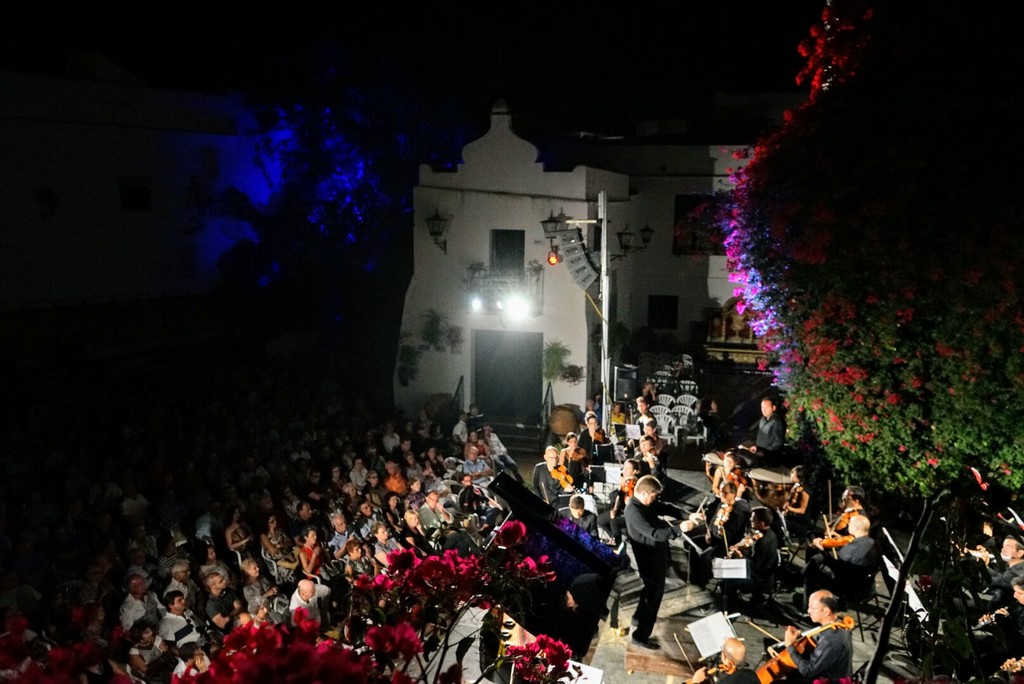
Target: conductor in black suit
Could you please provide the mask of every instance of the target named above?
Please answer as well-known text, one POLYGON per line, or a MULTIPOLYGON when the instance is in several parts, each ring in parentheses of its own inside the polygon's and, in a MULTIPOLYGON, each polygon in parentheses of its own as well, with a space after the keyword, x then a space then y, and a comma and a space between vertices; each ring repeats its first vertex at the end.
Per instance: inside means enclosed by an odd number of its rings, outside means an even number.
POLYGON ((635 487, 632 501, 625 509, 626 532, 631 544, 638 571, 643 583, 638 605, 634 617, 635 626, 631 640, 633 645, 649 650, 657 650, 660 646, 650 638, 658 613, 664 592, 667 569, 670 558, 669 541, 680 536, 680 530, 658 517, 664 515, 682 518, 682 511, 677 507, 657 500, 663 489, 661 482, 654 476, 648 475, 639 479, 635 487))

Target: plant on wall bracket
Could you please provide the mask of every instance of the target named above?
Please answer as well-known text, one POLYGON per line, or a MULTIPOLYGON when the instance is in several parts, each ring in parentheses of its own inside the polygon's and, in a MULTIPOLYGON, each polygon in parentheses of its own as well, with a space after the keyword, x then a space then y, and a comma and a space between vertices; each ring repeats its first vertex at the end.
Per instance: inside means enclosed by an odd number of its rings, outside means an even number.
POLYGON ((423 322, 420 329, 420 337, 427 347, 436 351, 444 351, 445 347, 448 324, 445 315, 432 308, 422 314, 423 322))
POLYGON ((542 365, 543 367, 543 378, 548 381, 555 381, 561 379, 571 353, 570 348, 560 341, 551 341, 546 344, 543 351, 542 365))

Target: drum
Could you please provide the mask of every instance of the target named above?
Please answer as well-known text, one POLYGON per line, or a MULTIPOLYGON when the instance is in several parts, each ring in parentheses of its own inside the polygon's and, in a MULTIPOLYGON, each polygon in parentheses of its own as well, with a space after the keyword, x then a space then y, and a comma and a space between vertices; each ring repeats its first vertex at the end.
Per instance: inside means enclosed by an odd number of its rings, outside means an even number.
POLYGON ((723 460, 721 454, 717 452, 708 452, 703 457, 703 462, 710 464, 713 467, 723 466, 723 460))
POLYGON ((713 482, 715 469, 718 467, 723 465, 723 460, 720 452, 708 452, 703 457, 705 474, 709 481, 713 482))
POLYGON ((793 485, 790 479, 789 470, 775 470, 764 468, 753 468, 748 473, 753 485, 752 489, 756 498, 766 506, 775 510, 781 510, 788 499, 790 491, 793 485))

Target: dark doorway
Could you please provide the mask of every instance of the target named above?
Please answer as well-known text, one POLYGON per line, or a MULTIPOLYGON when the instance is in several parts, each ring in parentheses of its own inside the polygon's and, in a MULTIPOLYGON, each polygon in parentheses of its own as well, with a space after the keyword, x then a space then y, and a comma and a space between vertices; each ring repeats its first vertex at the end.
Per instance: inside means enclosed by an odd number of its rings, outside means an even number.
POLYGON ((477 330, 474 334, 474 398, 479 410, 490 420, 501 419, 521 422, 528 418, 538 418, 542 401, 542 359, 543 335, 539 333, 477 330))

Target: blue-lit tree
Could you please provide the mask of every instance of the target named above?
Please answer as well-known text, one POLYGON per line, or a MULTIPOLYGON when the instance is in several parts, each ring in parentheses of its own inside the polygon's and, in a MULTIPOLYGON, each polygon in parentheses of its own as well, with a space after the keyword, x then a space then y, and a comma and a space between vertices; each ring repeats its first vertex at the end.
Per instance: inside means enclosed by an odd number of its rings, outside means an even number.
MULTIPOLYGON (((285 329, 316 327, 339 354, 368 362, 350 365, 363 373, 351 380, 387 386, 397 342, 404 293, 411 273, 412 190, 420 163, 449 163, 456 158, 468 133, 457 128, 444 128, 438 121, 449 112, 422 96, 414 84, 391 83, 357 90, 344 84, 335 60, 343 58, 331 54, 317 64, 314 78, 300 90, 266 97, 258 107, 260 126, 259 162, 272 189, 268 200, 260 203, 242 188, 232 188, 221 197, 220 210, 249 224, 258 239, 241 244, 225 256, 221 263, 233 301, 270 334, 285 329)), ((380 403, 387 409, 387 397, 379 397, 380 403)))

